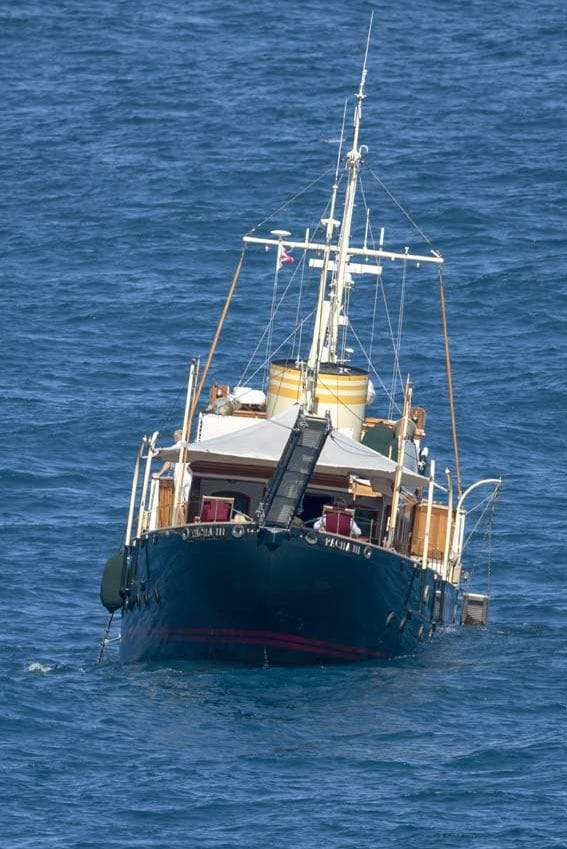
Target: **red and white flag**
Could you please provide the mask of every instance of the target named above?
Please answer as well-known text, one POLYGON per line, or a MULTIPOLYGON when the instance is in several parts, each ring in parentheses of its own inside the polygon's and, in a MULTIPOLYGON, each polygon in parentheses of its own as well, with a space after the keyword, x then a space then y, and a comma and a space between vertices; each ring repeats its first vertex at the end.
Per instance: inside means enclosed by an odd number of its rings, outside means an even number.
POLYGON ((281 269, 284 264, 289 263, 294 263, 295 261, 293 256, 282 246, 279 247, 279 252, 278 269, 281 269))

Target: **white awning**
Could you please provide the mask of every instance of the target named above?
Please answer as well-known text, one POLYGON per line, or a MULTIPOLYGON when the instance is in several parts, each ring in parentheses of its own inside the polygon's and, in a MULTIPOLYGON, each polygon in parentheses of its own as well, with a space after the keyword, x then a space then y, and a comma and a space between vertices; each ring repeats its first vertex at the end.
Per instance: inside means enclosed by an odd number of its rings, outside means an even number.
MULTIPOLYGON (((231 433, 190 444, 188 452, 188 461, 195 464, 202 462, 235 465, 243 468, 247 465, 262 466, 270 470, 278 463, 300 410, 297 404, 275 417, 259 422, 231 433)), ((333 429, 327 438, 316 468, 316 473, 326 475, 355 475, 370 480, 375 490, 384 489, 384 481, 393 481, 396 467, 395 462, 333 429)), ((423 488, 427 486, 427 479, 408 469, 404 469, 402 483, 409 488, 423 488)), ((179 456, 179 445, 158 450, 156 457, 161 460, 177 461, 179 456)))

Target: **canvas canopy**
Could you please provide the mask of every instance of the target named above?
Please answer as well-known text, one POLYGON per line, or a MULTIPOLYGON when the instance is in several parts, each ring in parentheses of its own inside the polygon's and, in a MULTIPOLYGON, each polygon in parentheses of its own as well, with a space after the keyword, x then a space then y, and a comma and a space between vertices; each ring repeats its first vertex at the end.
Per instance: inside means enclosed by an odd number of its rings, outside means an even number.
MULTIPOLYGON (((195 465, 200 462, 227 464, 244 467, 248 464, 263 466, 271 470, 279 461, 291 430, 296 422, 299 411, 297 404, 275 417, 264 420, 234 432, 190 444, 188 450, 188 461, 195 465)), ((370 480, 375 489, 383 489, 385 481, 393 481, 396 465, 393 461, 369 448, 332 429, 327 439, 316 467, 316 473, 336 476, 337 474, 354 475, 370 480)), ((402 484, 411 488, 422 488, 427 486, 427 479, 408 469, 403 470, 402 484)), ((158 459, 176 462, 179 457, 179 444, 159 450, 156 455, 158 459)))

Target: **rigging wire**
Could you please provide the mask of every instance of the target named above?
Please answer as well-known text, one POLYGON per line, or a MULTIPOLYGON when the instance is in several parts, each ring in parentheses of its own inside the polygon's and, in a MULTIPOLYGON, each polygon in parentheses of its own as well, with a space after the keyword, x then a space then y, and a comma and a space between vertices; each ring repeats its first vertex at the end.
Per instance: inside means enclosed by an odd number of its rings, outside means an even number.
POLYGON ((450 356, 448 331, 444 292, 444 282, 442 273, 440 268, 438 269, 439 283, 439 291, 444 341, 447 377, 452 431, 456 481, 459 498, 462 494, 462 488, 456 419, 453 390, 451 362, 450 356))
POLYGON ((343 146, 345 139, 345 135, 344 131, 345 129, 346 119, 348 104, 348 98, 345 98, 344 104, 343 111, 342 121, 338 147, 336 164, 335 171, 335 182, 337 182, 339 175, 340 165, 342 158, 342 152, 343 146))
POLYGON ((468 511, 468 515, 480 509, 484 505, 484 509, 475 524, 473 528, 472 528, 463 544, 463 551, 464 551, 490 508, 494 509, 498 492, 492 492, 472 508, 468 511))
POLYGON ((433 243, 412 217, 397 199, 383 181, 378 176, 366 162, 366 167, 369 172, 396 206, 402 213, 416 231, 429 246, 434 253, 438 253, 433 243))
POLYGON ((380 272, 376 282, 374 295, 370 339, 370 344, 368 358, 370 362, 372 360, 375 332, 376 318, 377 310, 378 294, 379 288, 383 285, 382 280, 382 272, 380 272))
MULTIPOLYGON (((381 276, 380 284, 385 310, 392 348, 394 359, 395 361, 395 340, 393 328, 386 295, 385 288, 383 283, 383 279, 381 276)), ((399 361, 398 359, 397 370, 397 376, 401 386, 403 383, 399 361)), ((392 397, 389 394, 388 392, 388 397, 392 397)), ((398 411, 400 408, 398 405, 398 411)), ((393 401, 394 405, 395 401, 393 401)))
POLYGON ((464 552, 483 519, 488 514, 485 531, 481 545, 474 563, 469 571, 472 578, 486 550, 487 566, 487 593, 490 595, 492 571, 493 529, 496 501, 499 494, 499 488, 498 488, 468 512, 470 513, 478 509, 487 501, 486 505, 481 515, 472 529, 463 545, 464 552))
MULTIPOLYGON (((280 258, 282 250, 281 245, 278 245, 272 293, 272 297, 269 321, 268 322, 268 329, 266 341, 266 363, 268 363, 270 358, 270 351, 273 332, 273 325, 275 317, 275 313, 277 294, 278 280, 280 268, 280 258)), ((263 380, 263 385, 267 390, 267 380, 268 376, 266 367, 263 380)))
MULTIPOLYGON (((390 338, 394 360, 394 368, 396 367, 395 360, 395 351, 396 345, 392 322, 384 285, 383 276, 381 272, 378 284, 380 288, 384 305, 386 321, 390 338)), ((361 176, 360 181, 360 190, 365 209, 369 219, 369 208, 366 199, 366 194, 364 184, 361 176)), ((373 249, 377 249, 377 243, 373 228, 368 219, 370 237, 373 249)), ((403 383, 399 361, 397 362, 397 378, 401 386, 403 383)), ((372 352, 375 330, 374 317, 373 322, 371 340, 371 350, 372 352)), ((380 239, 379 246, 382 247, 383 239, 383 230, 380 239)), ((388 398, 392 397, 388 391, 386 393, 388 398)), ((372 355, 370 355, 370 360, 372 359, 372 355)))
POLYGON ((347 320, 342 326, 341 341, 341 360, 345 363, 345 356, 347 339, 348 321, 350 306, 350 296, 353 284, 352 282, 345 284, 342 316, 347 320))
MULTIPOLYGON (((268 348, 266 358, 269 364, 269 359, 275 352, 270 353, 269 348, 271 344, 273 323, 301 267, 300 285, 302 291, 303 285, 307 252, 305 250, 274 310, 274 300, 272 296, 272 307, 269 320, 252 354, 249 359, 237 384, 242 385, 245 380, 249 380, 248 371, 258 352, 267 334, 269 334, 268 348)), ((298 323, 299 303, 296 318, 296 325, 292 334, 298 331, 303 332, 304 321, 298 323)), ((305 192, 332 170, 327 168, 327 171, 306 187, 305 192)), ((310 230, 315 237, 321 226, 321 218, 310 230)), ((328 201, 323 212, 323 218, 329 213, 330 201, 328 201)), ((285 206, 289 204, 304 192, 300 192, 283 205, 285 206)), ((300 348, 302 340, 302 334, 299 341, 298 356, 301 352, 300 348)), ((340 176, 338 182, 339 188, 344 177, 340 176)), ((266 219, 256 226, 260 226, 270 219, 266 219)), ((286 341, 291 337, 287 336, 286 341)), ((283 347, 280 345, 277 350, 283 347)), ((274 280, 274 289, 276 285, 274 280)), ((266 381, 266 375, 263 380, 266 381)), ((257 369, 254 374, 258 373, 257 369)), ((276 214, 277 210, 272 216, 276 214)))
MULTIPOLYGON (((298 328, 294 328, 291 332, 272 353, 271 356, 275 356, 282 347, 289 342, 289 341, 297 331, 298 328)), ((246 373, 240 380, 251 380, 265 367, 265 361, 262 361, 255 371, 249 375, 246 373)), ((301 322, 302 325, 306 323, 314 314, 315 310, 312 310, 301 322)), ((261 339, 256 348, 256 354, 259 349, 262 340, 261 339)), ((253 359, 251 357, 247 367, 249 366, 253 359)))
POLYGON ((488 525, 486 535, 488 545, 487 558, 487 591, 489 595, 491 590, 492 566, 493 540, 493 526, 495 513, 496 501, 500 490, 498 489, 494 497, 493 504, 488 517, 488 525))
POLYGON ((389 400, 398 413, 401 413, 401 408, 391 396, 389 390, 374 366, 370 360, 362 342, 356 332, 351 322, 350 324, 350 328, 361 350, 367 361, 367 364, 369 369, 377 379, 385 394, 387 399, 389 400))
POLYGON ((325 171, 290 198, 288 199, 265 218, 250 229, 245 235, 249 236, 262 226, 273 219, 276 215, 312 188, 334 170, 334 165, 325 169, 325 171))
POLYGON ((296 312, 295 323, 295 339, 292 346, 291 355, 292 359, 299 360, 301 355, 303 325, 299 326, 300 316, 302 305, 303 289, 305 270, 305 255, 304 253, 300 277, 300 282, 296 312), (295 344, 297 340, 297 353, 295 353, 295 344))
POLYGON ((328 383, 325 383, 319 375, 318 380, 318 387, 319 385, 335 398, 339 405, 349 412, 352 417, 363 423, 365 419, 355 412, 352 407, 339 397, 339 396, 328 383))
MULTIPOLYGON (((270 328, 270 322, 268 322, 264 328, 264 330, 259 340, 242 373, 237 385, 243 385, 245 380, 251 379, 248 376, 248 371, 258 352, 270 328)), ((273 316, 274 320, 277 315, 295 278, 298 271, 305 259, 305 252, 298 264, 297 268, 290 277, 286 287, 283 292, 279 301, 276 306, 273 316)), ((285 340, 287 341, 297 330, 296 326, 285 340)), ((262 360, 262 366, 265 363, 262 360)), ((257 374, 258 370, 253 373, 257 374)), ((280 345, 277 350, 282 347, 280 345)))
MULTIPOLYGON (((397 332, 394 347, 394 359, 392 373, 390 404, 388 416, 391 419, 392 411, 392 401, 395 396, 396 380, 397 376, 400 375, 400 383, 401 385, 400 362, 400 356, 405 300, 407 276, 407 261, 403 260, 402 281, 398 314, 398 319, 397 332)), ((410 250, 406 246, 406 254, 410 250)))

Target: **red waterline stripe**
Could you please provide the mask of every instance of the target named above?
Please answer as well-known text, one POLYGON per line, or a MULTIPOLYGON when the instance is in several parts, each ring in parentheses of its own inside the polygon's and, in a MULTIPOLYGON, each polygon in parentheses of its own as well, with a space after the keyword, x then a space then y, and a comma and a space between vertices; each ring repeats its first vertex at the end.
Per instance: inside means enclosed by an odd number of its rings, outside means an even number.
POLYGON ((313 646, 348 652, 361 652, 368 653, 370 650, 340 643, 320 640, 314 638, 293 634, 277 632, 242 629, 200 628, 195 628, 183 627, 175 629, 164 629, 169 633, 174 632, 186 634, 196 634, 220 636, 233 636, 252 637, 283 640, 290 642, 306 643, 313 646))
POLYGON ((266 639, 248 638, 242 637, 224 638, 212 636, 184 635, 175 635, 169 639, 174 642, 181 641, 228 645, 231 644, 254 645, 266 647, 275 647, 282 648, 296 652, 300 652, 312 654, 319 654, 349 660, 353 660, 365 655, 335 651, 327 649, 314 648, 309 646, 295 643, 291 644, 273 639, 266 639))
POLYGON ((259 631, 246 631, 235 629, 209 629, 187 628, 170 629, 166 628, 151 629, 155 632, 162 633, 165 637, 177 641, 209 642, 218 644, 223 643, 231 643, 258 645, 268 645, 310 653, 320 653, 345 659, 354 659, 362 657, 383 658, 390 657, 387 652, 373 650, 302 637, 296 635, 259 631))
POLYGON ((291 644, 282 640, 265 638, 235 637, 230 638, 217 636, 173 634, 167 639, 171 642, 189 642, 222 645, 226 646, 235 645, 251 645, 265 647, 281 648, 293 652, 307 653, 313 655, 321 655, 348 660, 357 660, 367 655, 343 652, 322 648, 317 648, 304 644, 295 643, 291 644))

